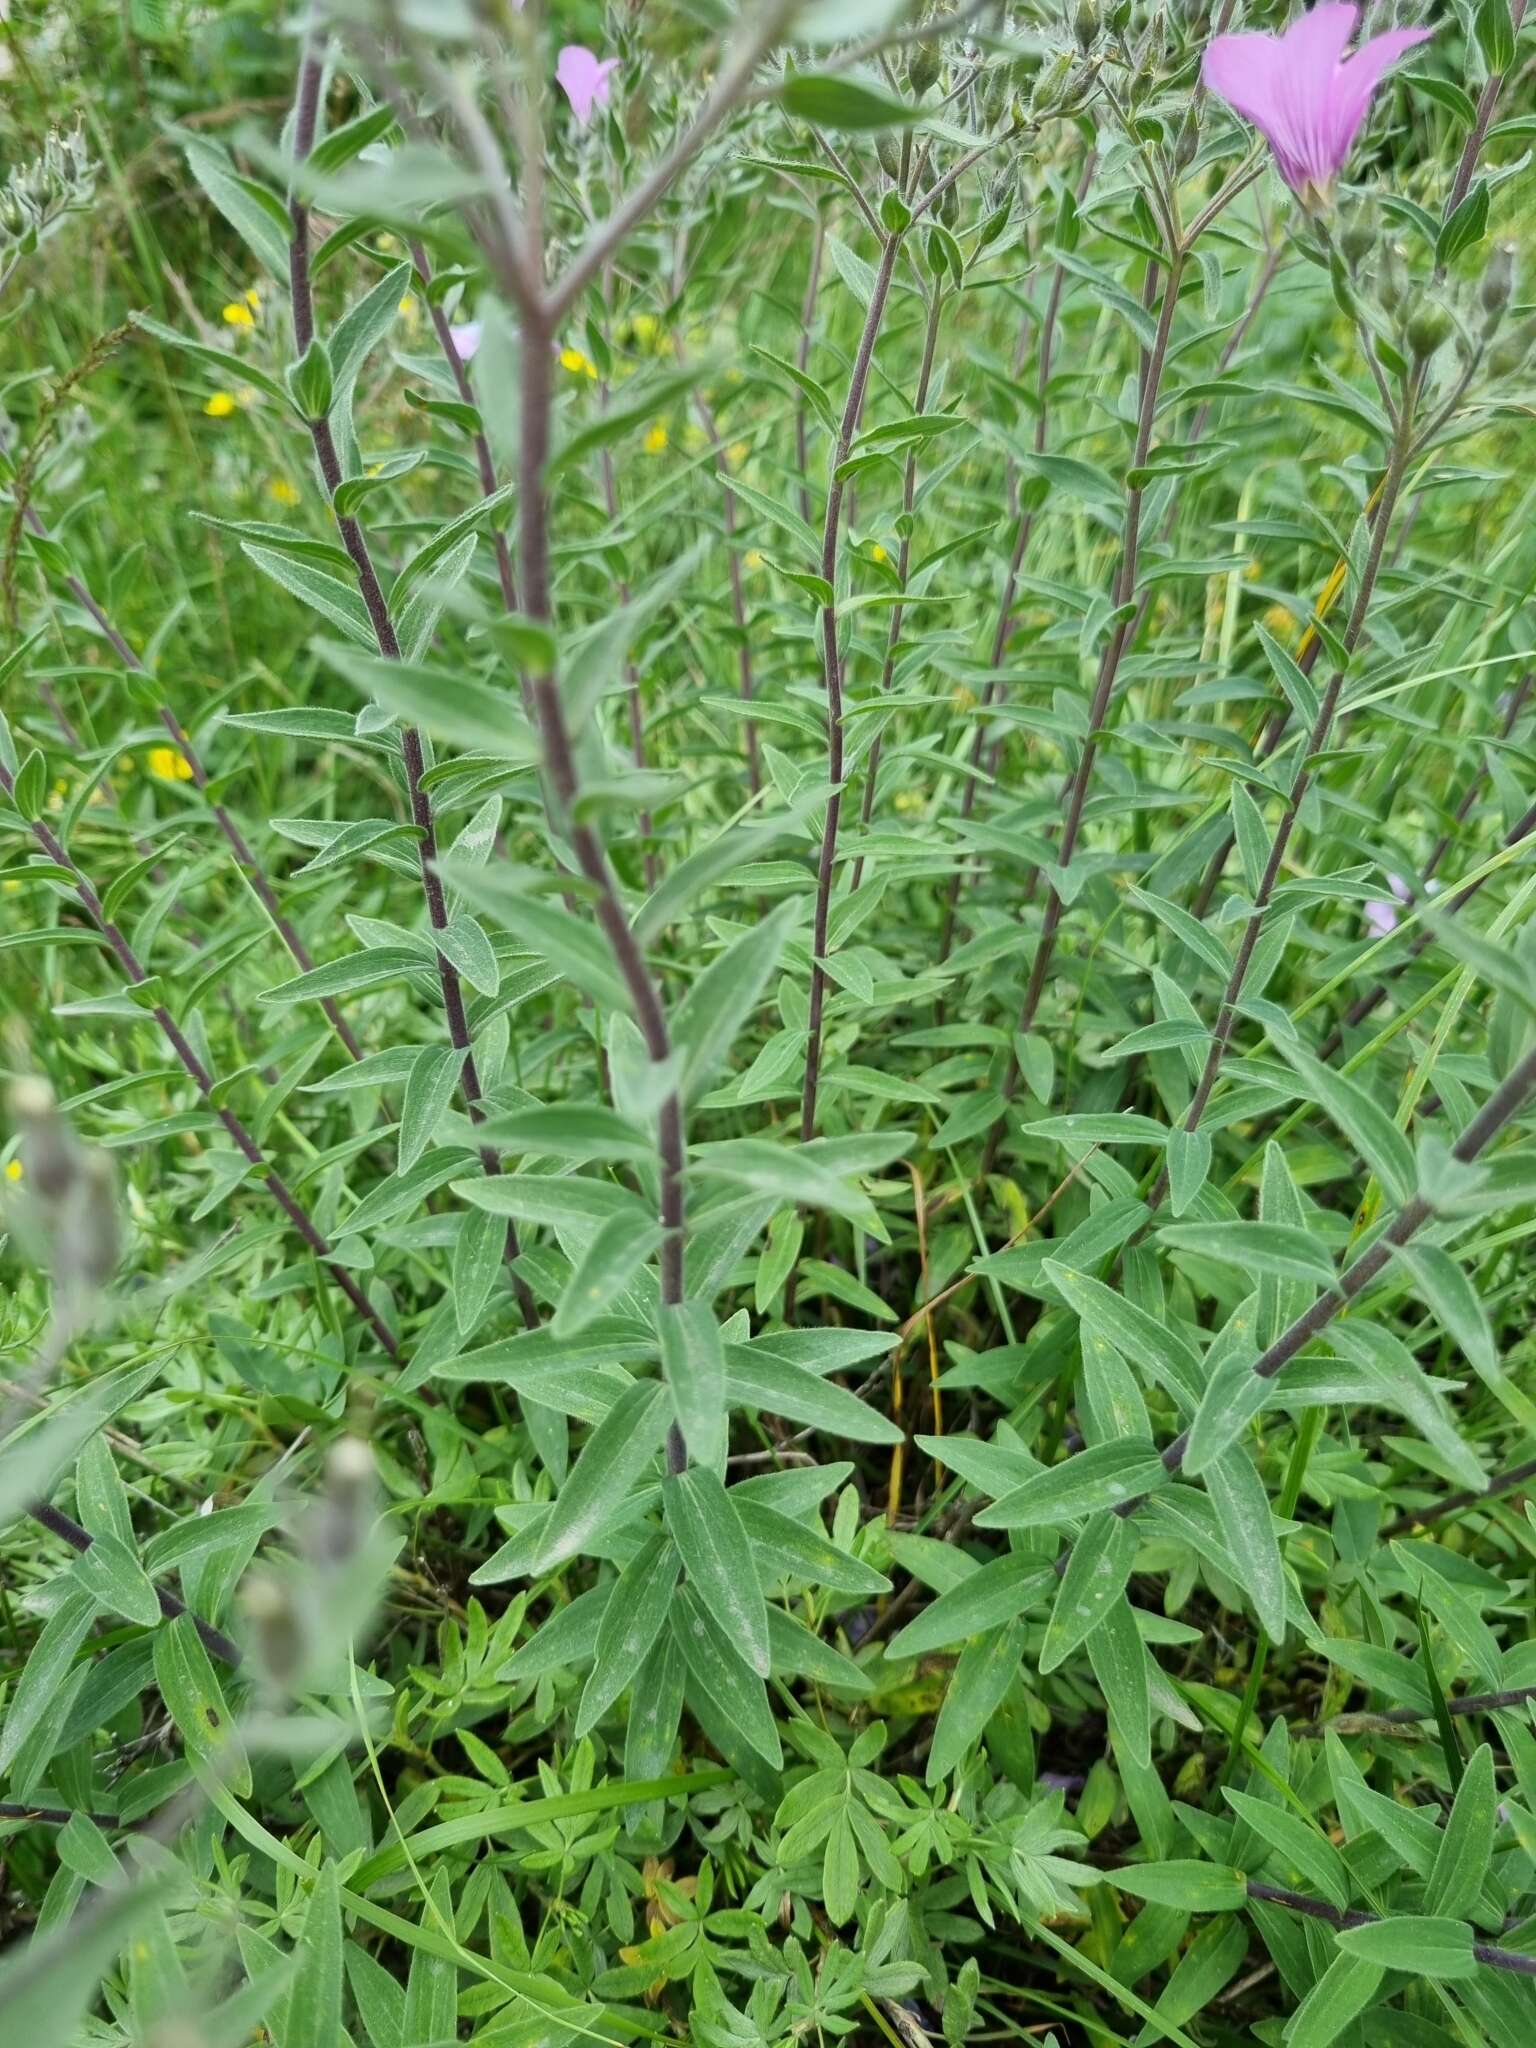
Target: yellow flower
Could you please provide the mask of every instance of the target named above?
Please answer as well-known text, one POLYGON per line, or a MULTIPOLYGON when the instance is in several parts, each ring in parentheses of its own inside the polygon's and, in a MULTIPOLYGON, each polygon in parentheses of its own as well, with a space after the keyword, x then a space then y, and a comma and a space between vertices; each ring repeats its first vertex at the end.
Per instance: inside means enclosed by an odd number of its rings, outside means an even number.
POLYGON ((1256 558, 1251 558, 1244 569, 1243 574, 1245 579, 1251 581, 1257 580, 1262 575, 1262 563, 1256 558))
POLYGON ((755 548, 746 552, 743 558, 744 566, 750 570, 756 570, 762 568, 764 564, 764 558, 761 552, 755 548))
POLYGON ((226 304, 222 309, 222 318, 228 325, 235 326, 252 327, 255 323, 255 317, 252 307, 243 300, 226 304))
POLYGON ((924 799, 920 791, 907 789, 898 791, 893 800, 896 811, 903 815, 911 815, 922 811, 924 807, 924 799))
POLYGON ((875 543, 871 548, 871 559, 878 564, 884 564, 888 559, 887 551, 881 544, 875 543))
POLYGON ((637 343, 644 344, 654 341, 659 331, 660 323, 654 314, 643 312, 632 316, 629 324, 632 337, 637 343))
POLYGON ((409 321, 414 319, 417 309, 417 302, 412 294, 406 293, 399 302, 398 309, 399 313, 409 321))
POLYGON ((178 749, 168 746, 156 746, 149 750, 146 759, 150 774, 162 780, 183 781, 192 779, 193 772, 190 764, 178 749))
POLYGON ((23 1167, 19 1160, 13 1159, 6 1164, 4 1171, 6 1180, 14 1184, 20 1181, 23 1176, 23 1167))
POLYGON ((666 427, 658 423, 650 428, 645 435, 643 445, 648 454, 659 454, 667 449, 669 437, 666 427))
POLYGON ((260 305, 260 293, 255 287, 247 289, 244 295, 245 301, 253 311, 259 311, 260 305))
POLYGON ((270 480, 268 486, 269 495, 278 503, 292 507, 300 502, 300 493, 294 485, 285 478, 278 477, 270 480))
POLYGON ((1297 638, 1296 620, 1284 604, 1277 602, 1268 607, 1263 615, 1263 624, 1275 639, 1283 644, 1288 644, 1297 638))
POLYGON ((231 416, 237 409, 237 400, 234 394, 222 390, 213 392, 207 400, 203 409, 205 414, 211 418, 222 419, 231 416))
POLYGON ((737 441, 729 446, 726 453, 730 468, 738 470, 744 465, 750 453, 750 445, 744 441, 737 441))
POLYGON ((567 346, 561 350, 559 359, 561 367, 572 374, 579 375, 584 374, 590 379, 596 380, 598 374, 595 365, 585 352, 573 346, 567 346))

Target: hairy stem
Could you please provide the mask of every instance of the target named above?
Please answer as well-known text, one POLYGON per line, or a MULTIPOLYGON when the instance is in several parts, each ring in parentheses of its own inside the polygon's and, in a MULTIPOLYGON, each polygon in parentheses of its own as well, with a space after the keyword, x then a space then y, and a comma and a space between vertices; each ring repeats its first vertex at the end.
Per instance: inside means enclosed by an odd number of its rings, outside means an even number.
MULTIPOLYGON (((1114 699, 1121 663, 1127 646, 1138 565, 1143 489, 1133 485, 1128 492, 1121 556, 1111 598, 1121 615, 1106 643, 1088 716, 1088 725, 1069 790, 1058 856, 1061 868, 1069 867, 1077 846, 1093 766, 1114 699)), ((1184 267, 1182 247, 1170 258, 1154 340, 1145 364, 1132 468, 1139 471, 1147 461, 1184 267)), ((1049 972, 1065 903, 1055 886, 1051 886, 1018 1024, 1020 1034, 1032 1029, 1049 972)), ((991 1170, 1002 1128, 1001 1117, 993 1124, 984 1152, 982 1174, 991 1170)), ((1011 1053, 1002 1092, 1006 1104, 1016 1091, 1021 1074, 1011 1053)))
MULTIPOLYGON (((438 866, 436 822, 430 795, 424 786, 425 760, 420 731, 408 725, 401 728, 401 747, 412 819, 417 832, 419 866, 430 926, 439 934, 448 926, 446 898, 438 866)), ((473 1125, 483 1124, 486 1114, 461 981, 457 970, 439 948, 436 963, 451 1045, 461 1057, 460 1084, 467 1113, 473 1125)), ((337 534, 351 561, 380 655, 398 661, 401 651, 389 607, 358 519, 337 513, 337 534)), ((308 207, 295 191, 290 200, 290 285, 296 352, 301 359, 315 337, 310 259, 308 207)), ((311 36, 301 60, 293 118, 294 159, 302 165, 315 144, 324 44, 311 36)), ((332 504, 344 477, 329 419, 319 416, 308 421, 312 445, 328 501, 332 504)), ((531 1328, 540 1320, 528 1283, 514 1269, 521 1249, 514 1221, 507 1220, 505 1255, 522 1319, 531 1328)), ((481 1169, 489 1178, 500 1174, 500 1161, 493 1147, 480 1146, 481 1169)))
POLYGON ((821 611, 822 669, 827 702, 829 791, 818 866, 809 1008, 808 1042, 800 1130, 803 1143, 815 1136, 825 990, 829 914, 836 861, 844 766, 843 672, 837 619, 836 588, 844 481, 838 474, 848 457, 862 414, 875 347, 901 245, 900 233, 886 234, 831 461, 819 569, 830 594, 821 611))
MULTIPOLYGON (((916 415, 926 411, 943 303, 942 279, 933 279, 919 373, 912 406, 916 415)), ((902 504, 904 528, 898 552, 897 579, 900 590, 905 593, 911 558, 911 529, 917 477, 917 449, 915 443, 906 458, 902 504)), ((867 760, 860 818, 861 828, 868 829, 873 812, 884 733, 877 730, 867 760)), ((880 685, 881 695, 888 694, 892 683, 904 614, 902 602, 892 607, 880 685)), ((864 866, 862 853, 853 865, 850 892, 858 893, 864 866)))

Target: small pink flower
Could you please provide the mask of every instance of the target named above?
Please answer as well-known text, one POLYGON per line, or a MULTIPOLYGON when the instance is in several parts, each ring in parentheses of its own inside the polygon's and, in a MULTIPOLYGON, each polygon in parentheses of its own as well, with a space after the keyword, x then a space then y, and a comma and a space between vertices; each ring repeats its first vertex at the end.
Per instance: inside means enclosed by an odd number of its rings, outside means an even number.
POLYGON ((1328 199, 1334 178, 1345 163, 1369 109, 1372 95, 1388 68, 1410 48, 1431 36, 1431 29, 1394 29, 1370 39, 1350 57, 1344 56, 1361 10, 1355 5, 1326 0, 1298 18, 1282 35, 1254 32, 1217 36, 1207 48, 1203 68, 1204 82, 1261 131, 1271 145, 1284 180, 1309 204, 1328 199))
POLYGON ((481 342, 483 329, 481 322, 474 320, 450 327, 450 335, 456 352, 462 362, 467 362, 473 357, 481 342))
POLYGON ((583 45, 567 45, 560 49, 555 76, 557 82, 565 93, 579 123, 586 124, 596 106, 606 106, 609 98, 609 76, 618 64, 617 58, 601 59, 583 45))

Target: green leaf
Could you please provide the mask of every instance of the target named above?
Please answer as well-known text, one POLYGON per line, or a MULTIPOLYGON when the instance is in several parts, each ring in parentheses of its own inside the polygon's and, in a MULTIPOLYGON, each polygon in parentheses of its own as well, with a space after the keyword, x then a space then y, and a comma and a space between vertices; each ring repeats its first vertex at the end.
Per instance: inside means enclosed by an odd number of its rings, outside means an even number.
POLYGON ((1282 1038, 1274 1040, 1275 1048, 1295 1070, 1307 1093, 1349 1138, 1395 1203, 1406 1202, 1417 1189, 1413 1149, 1406 1137, 1360 1084, 1322 1064, 1296 1044, 1282 1038))
POLYGON ((1285 2038, 1287 2048, 1327 2048, 1375 1998, 1385 1971, 1378 1964, 1341 1950, 1311 1989, 1294 2015, 1285 2038))
POLYGON ((1432 1869, 1424 1888, 1423 1903, 1426 1914, 1461 1919, 1475 1911, 1492 1855, 1496 1820, 1497 1797, 1491 1748, 1485 1742, 1469 1759, 1442 1832, 1432 1869))
POLYGON ((977 1526, 1001 1528, 1057 1527, 1107 1508, 1116 1508, 1164 1483, 1170 1475, 1151 1440, 1130 1438, 1090 1446, 1055 1466, 1036 1473, 977 1515, 977 1526))
POLYGON ((224 152, 202 141, 184 139, 182 145, 189 168, 208 198, 272 275, 286 284, 291 231, 286 210, 277 194, 237 174, 224 152))
POLYGON ((683 1473, 668 1478, 662 1490, 666 1519, 694 1593, 721 1626, 726 1642, 762 1678, 770 1669, 766 1605, 753 1563, 750 1542, 727 1491, 715 1474, 696 1464, 683 1473))
POLYGON ((284 2048, 337 2048, 342 2038, 342 1994, 343 1982, 342 1923, 336 1865, 328 1860, 316 1878, 305 1917, 302 1937, 296 1944, 298 1964, 288 2000, 287 2020, 283 2034, 284 2048))
POLYGON ((1132 1568, 1138 1543, 1128 1520, 1105 1510, 1089 1521, 1068 1553, 1067 1563, 1041 1648, 1039 1668, 1043 1675, 1059 1667, 1105 1618, 1124 1590, 1132 1568))
POLYGON ((1087 1654, 1108 1711, 1118 1749, 1143 1768, 1151 1765, 1151 1712, 1146 1650, 1129 1600, 1122 1598, 1111 1603, 1103 1619, 1087 1638, 1087 1654))
POLYGON ((154 1677, 190 1760, 208 1767, 239 1799, 250 1798, 253 1784, 242 1739, 211 1663, 189 1615, 183 1614, 161 1626, 154 1639, 154 1677))
POLYGON ((729 1406, 759 1409, 851 1441, 890 1445, 901 1440, 902 1430, 871 1404, 860 1401, 852 1392, 782 1358, 758 1354, 741 1345, 726 1344, 726 1393, 729 1406))
POLYGON ((684 1054, 683 1091, 685 1102, 695 1102, 712 1083, 757 1006, 779 962, 788 935, 800 918, 800 905, 790 898, 738 937, 693 982, 672 1016, 672 1037, 684 1054))
POLYGON ((658 1224, 639 1224, 628 1209, 601 1222, 572 1271, 549 1327, 557 1340, 576 1336, 612 1306, 659 1247, 663 1236, 658 1224))
POLYGON ((154 1628, 162 1618, 155 1589, 131 1546, 114 1533, 104 1531, 95 1534, 90 1548, 75 1561, 74 1576, 100 1605, 141 1626, 154 1628))
MULTIPOLYGON (((531 762, 538 757, 538 747, 514 690, 480 683, 459 670, 439 669, 418 660, 387 659, 374 651, 372 629, 354 634, 368 651, 360 653, 330 642, 317 642, 316 652, 344 681, 386 710, 430 732, 435 739, 510 760, 531 762)), ((474 891, 455 862, 453 885, 472 897, 474 891)), ((356 600, 365 627, 368 617, 356 600)), ((348 621, 328 612, 343 626, 348 621)))
POLYGON ((1504 1379, 1494 1338, 1483 1304, 1463 1267, 1442 1248, 1422 1241, 1392 1247, 1394 1258, 1408 1270, 1415 1291, 1484 1381, 1491 1383, 1504 1379))
POLYGON ((1256 1468, 1243 1449, 1235 1446, 1205 1466, 1203 1477, 1226 1543, 1233 1576, 1252 1601, 1260 1621, 1273 1643, 1284 1639, 1287 1615, 1285 1575, 1269 1501, 1256 1468))
POLYGON ((1056 1574, 1050 1565, 1020 1552, 990 1559, 936 1599, 892 1639, 887 1654, 891 1659, 921 1656, 996 1627, 1040 1601, 1057 1586, 1056 1574))
POLYGON ((777 1770, 783 1763, 782 1750, 763 1680, 752 1671, 722 1631, 709 1607, 686 1580, 678 1592, 672 1628, 673 1639, 681 1649, 688 1671, 727 1722, 752 1750, 777 1770))
MULTIPOLYGON (((95 1593, 82 1589, 66 1593, 40 1631, 11 1694, 0 1730, 0 1771, 7 1771, 25 1742, 47 1717, 97 1613, 95 1593)), ((60 1723, 66 1704, 59 1699, 60 1723)))
POLYGON ((413 276, 411 263, 404 261, 385 273, 381 280, 345 314, 328 337, 335 403, 348 402, 359 371, 368 355, 389 330, 399 312, 400 302, 411 286, 413 276))
POLYGON ((647 1471, 666 1434, 670 1407, 664 1387, 653 1381, 636 1381, 615 1401, 607 1416, 592 1432, 561 1488, 543 1531, 531 1569, 536 1574, 547 1572, 583 1550, 621 1511, 631 1487, 647 1471))
POLYGON ((663 1370, 672 1398, 675 1418, 692 1462, 714 1473, 724 1468, 727 1446, 724 1350, 714 1309, 708 1302, 694 1300, 675 1305, 663 1304, 657 1315, 663 1370))
POLYGON ((980 1739, 1019 1668, 1025 1629, 1019 1618, 969 1640, 954 1669, 935 1726, 925 1772, 925 1783, 935 1785, 957 1767, 980 1739))
POLYGON ((1325 1247, 1304 1231, 1273 1223, 1222 1220, 1189 1224, 1162 1225, 1159 1230, 1159 1240, 1175 1250, 1186 1250, 1213 1258, 1251 1274, 1308 1282, 1317 1287, 1331 1288, 1335 1279, 1334 1262, 1325 1247))
MULTIPOLYGON (((296 596, 365 649, 376 646, 372 625, 362 599, 354 586, 344 583, 308 562, 254 543, 243 540, 240 547, 253 564, 289 593, 296 596)), ((349 663, 357 658, 342 650, 338 650, 349 663)))
POLYGON ((766 1578, 785 1576, 834 1589, 867 1596, 890 1591, 889 1578, 785 1514, 735 1489, 736 1511, 766 1578))
POLYGON ((433 1140, 458 1088, 464 1057, 451 1046, 423 1048, 415 1058, 403 1091, 397 1146, 399 1170, 408 1170, 422 1155, 433 1140))
POLYGON ((595 1661, 578 1709, 575 1732, 578 1741, 594 1727, 620 1694, 632 1685, 666 1624, 682 1562, 675 1544, 659 1533, 652 1535, 624 1568, 614 1586, 597 1632, 595 1661))
POLYGON ((1478 1967, 1472 1952, 1472 1930, 1464 1923, 1443 1916, 1425 1915, 1399 1915, 1367 1925, 1340 1931, 1335 1938, 1340 1949, 1346 1953, 1383 1969, 1396 1969, 1440 1980, 1473 1975, 1478 1967))
POLYGON ((1245 1906, 1247 1895, 1243 1873, 1213 1863, 1174 1859, 1151 1864, 1119 1867, 1110 1874, 1117 1888, 1149 1902, 1192 1912, 1231 1912, 1245 1906))
POLYGON ((907 126, 923 117, 919 105, 894 98, 871 79, 850 73, 819 74, 812 72, 794 72, 786 78, 777 95, 788 113, 796 118, 830 129, 865 131, 907 126))

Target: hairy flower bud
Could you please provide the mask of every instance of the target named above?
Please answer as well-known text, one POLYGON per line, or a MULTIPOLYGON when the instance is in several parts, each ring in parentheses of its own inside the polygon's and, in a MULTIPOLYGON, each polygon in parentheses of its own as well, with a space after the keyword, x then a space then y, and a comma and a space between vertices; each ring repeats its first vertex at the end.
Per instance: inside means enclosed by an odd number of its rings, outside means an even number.
POLYGON ((882 131, 876 135, 875 143, 876 155, 883 171, 893 183, 899 182, 901 175, 901 149, 889 131, 882 131))
POLYGON ((1513 292, 1515 272, 1515 250, 1513 244, 1505 242, 1495 247, 1481 281, 1479 300, 1486 318, 1485 331, 1490 331, 1499 323, 1508 307, 1513 292))
POLYGON ((1369 212, 1362 207, 1352 214, 1339 236, 1339 248, 1351 270, 1356 270, 1376 246, 1376 225, 1369 212))
POLYGON ((1445 308, 1430 299, 1415 308, 1406 325, 1405 336, 1413 355, 1421 361, 1428 361, 1451 335, 1453 324, 1450 315, 1445 308))
POLYGON ((919 99, 937 82, 942 66, 941 48, 938 42, 925 40, 914 44, 908 60, 907 81, 914 95, 919 99))
POLYGON ((255 1659, 271 1683, 283 1688, 293 1683, 303 1670, 307 1658, 306 1632, 301 1614, 288 1586, 273 1573, 259 1572, 248 1577, 241 1589, 241 1600, 255 1659))
POLYGON ((1030 115, 1037 120, 1056 112, 1066 101, 1070 87, 1074 61, 1073 52, 1064 50, 1057 53, 1041 70, 1036 79, 1030 102, 1030 115))
POLYGON ((1074 33, 1080 48, 1086 53, 1093 47, 1101 31, 1102 17, 1098 0, 1077 0, 1073 21, 1074 33))
POLYGON ((1396 244, 1389 243, 1383 248, 1376 286, 1377 301, 1387 314, 1394 314, 1403 303, 1407 289, 1407 278, 1400 251, 1396 244))

